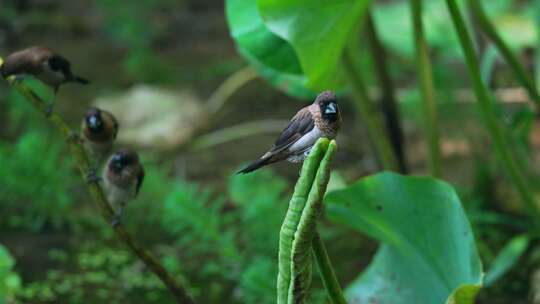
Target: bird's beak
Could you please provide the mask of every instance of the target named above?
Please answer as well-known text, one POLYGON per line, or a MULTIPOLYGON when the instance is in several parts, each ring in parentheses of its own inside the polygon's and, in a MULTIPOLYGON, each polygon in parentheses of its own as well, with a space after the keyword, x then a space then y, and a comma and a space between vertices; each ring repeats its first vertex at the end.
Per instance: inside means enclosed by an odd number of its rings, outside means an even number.
POLYGON ((337 113, 337 105, 334 103, 330 103, 327 107, 325 111, 325 114, 333 114, 337 113))
POLYGON ((99 125, 99 123, 96 117, 95 116, 91 116, 93 117, 90 117, 89 122, 90 127, 95 128, 99 125))

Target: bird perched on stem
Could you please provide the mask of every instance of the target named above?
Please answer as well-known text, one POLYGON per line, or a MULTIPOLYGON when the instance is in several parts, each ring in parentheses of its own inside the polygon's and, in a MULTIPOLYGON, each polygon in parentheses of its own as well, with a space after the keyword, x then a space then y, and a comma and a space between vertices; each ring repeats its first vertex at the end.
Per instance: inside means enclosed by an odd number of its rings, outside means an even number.
POLYGON ((107 111, 96 108, 89 108, 84 117, 81 126, 81 131, 82 141, 85 148, 93 158, 97 164, 101 163, 110 153, 112 150, 115 139, 116 139, 119 127, 118 123, 114 115, 107 111))
POLYGON ((144 180, 144 171, 137 153, 128 149, 122 149, 111 155, 106 164, 103 173, 104 189, 106 193, 108 201, 116 213, 111 223, 113 227, 119 224, 125 207, 132 200, 137 196, 144 180))
POLYGON ((294 163, 303 161, 307 156, 318 139, 324 137, 331 139, 336 137, 341 124, 341 116, 335 93, 329 91, 324 91, 318 95, 313 103, 297 112, 288 125, 282 132, 271 149, 258 159, 241 170, 236 173, 249 173, 269 164, 284 160, 294 163))
POLYGON ((39 46, 34 46, 29 48, 13 53, 6 57, 3 64, 0 67, 0 72, 3 78, 7 78, 11 76, 15 76, 16 81, 22 81, 27 75, 31 75, 53 88, 54 92, 54 98, 47 107, 47 111, 50 116, 54 106, 54 102, 60 86, 66 83, 72 83, 89 84, 89 81, 81 77, 74 75, 71 70, 71 65, 69 61, 60 55, 45 47, 39 46))

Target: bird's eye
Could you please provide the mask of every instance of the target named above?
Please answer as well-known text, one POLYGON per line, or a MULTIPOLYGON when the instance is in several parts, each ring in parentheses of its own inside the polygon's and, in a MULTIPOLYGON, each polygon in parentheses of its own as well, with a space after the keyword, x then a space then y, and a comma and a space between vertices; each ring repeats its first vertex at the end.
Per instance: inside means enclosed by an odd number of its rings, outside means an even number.
POLYGON ((48 62, 49 67, 54 71, 63 71, 66 67, 66 65, 69 65, 61 58, 56 56, 49 59, 48 62))
POLYGON ((60 69, 60 68, 56 60, 52 59, 51 58, 48 62, 48 63, 50 67, 53 71, 59 71, 60 69))

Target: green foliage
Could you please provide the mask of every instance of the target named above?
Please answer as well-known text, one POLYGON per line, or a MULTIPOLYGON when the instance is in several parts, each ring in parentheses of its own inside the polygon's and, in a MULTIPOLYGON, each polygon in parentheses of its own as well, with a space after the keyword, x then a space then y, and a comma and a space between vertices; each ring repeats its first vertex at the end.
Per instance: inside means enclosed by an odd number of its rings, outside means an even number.
POLYGON ((271 32, 264 23, 258 11, 256 0, 226 0, 226 7, 227 18, 232 36, 237 44, 238 50, 259 73, 272 84, 282 90, 294 96, 303 97, 311 97, 316 94, 305 87, 306 79, 302 74, 302 70, 294 50, 289 43, 271 32))
POLYGON ((153 49, 153 43, 157 38, 161 29, 157 18, 153 18, 152 13, 161 10, 176 10, 182 7, 182 2, 166 0, 150 1, 122 2, 111 0, 98 0, 97 5, 105 15, 104 29, 118 42, 127 46, 127 55, 123 61, 123 65, 127 75, 132 78, 141 81, 153 83, 154 82, 165 82, 170 81, 170 77, 172 73, 171 67, 166 64, 158 57, 153 49))
MULTIPOLYGON (((168 271, 177 275, 186 274, 190 281, 180 276, 181 281, 192 284, 189 288, 201 302, 272 303, 275 296, 277 270, 276 266, 279 228, 286 206, 284 195, 287 183, 266 170, 245 176, 234 175, 230 178, 228 199, 216 197, 211 190, 186 182, 168 180, 165 174, 150 165, 148 172, 153 179, 144 189, 163 200, 152 200, 153 208, 159 211, 159 217, 147 212, 151 219, 136 220, 146 211, 145 200, 134 202, 127 211, 125 221, 130 227, 135 220, 144 227, 134 225, 132 229, 140 229, 143 236, 147 233, 153 237, 160 235, 159 246, 155 248, 168 271), (234 289, 235 293, 229 294, 230 287, 234 289), (169 244, 162 243, 165 239, 170 240, 169 244), (154 218, 159 220, 157 226, 154 218)), ((76 246, 49 251, 49 264, 58 265, 50 267, 45 278, 28 282, 18 296, 23 300, 80 302, 84 299, 90 301, 107 301, 111 303, 121 303, 136 298, 135 303, 160 302, 167 301, 169 295, 161 282, 147 271, 137 259, 124 249, 94 240, 76 240, 76 246)), ((78 232, 83 237, 90 232, 82 230, 78 232)))
POLYGON ((340 70, 342 53, 353 36, 357 34, 357 29, 368 6, 369 0, 351 0, 335 2, 331 1, 287 0, 258 0, 259 9, 265 23, 270 30, 290 43, 295 50, 298 57, 304 73, 308 79, 308 86, 318 91, 326 89, 338 89, 344 87, 344 77, 340 70))
POLYGON ((517 263, 519 259, 525 252, 529 244, 529 240, 528 236, 524 235, 520 235, 513 238, 507 243, 492 263, 487 272, 485 278, 485 285, 487 286, 491 285, 501 277, 507 272, 517 263))
POLYGON ((15 300, 15 294, 20 290, 21 286, 21 280, 19 276, 13 270, 15 263, 14 259, 9 253, 5 247, 0 244, 0 303, 9 303, 15 300))
POLYGON ((470 300, 460 302, 456 297, 456 303, 472 303, 468 296, 472 290, 478 290, 482 280, 482 268, 471 229, 458 197, 452 187, 447 184, 428 177, 405 177, 391 173, 383 173, 359 181, 344 189, 327 194, 328 212, 331 219, 367 234, 383 243, 369 267, 348 289, 348 296, 351 303, 361 303, 374 300, 380 303, 444 303, 457 290, 457 295, 470 300))
MULTIPOLYGON (((374 15, 380 35, 386 46, 400 56, 412 58, 414 53, 413 32, 407 1, 393 1, 383 3, 379 2, 374 4, 374 15), (400 28, 398 33, 395 28, 400 28)), ((443 0, 433 0, 423 2, 423 20, 427 43, 437 56, 446 61, 459 58, 461 54, 457 37, 453 32, 453 27, 443 0)), ((531 17, 526 17, 522 14, 518 17, 511 8, 512 0, 500 0, 498 1, 482 1, 493 19, 504 40, 516 47, 532 46, 535 42, 533 21, 531 17)), ((532 11, 529 5, 524 5, 521 9, 524 13, 532 11)))
POLYGON ((197 260, 201 256, 212 256, 212 259, 197 266, 190 263, 190 267, 196 267, 200 275, 207 276, 222 275, 226 277, 231 274, 222 270, 227 269, 235 269, 239 257, 239 253, 235 243, 235 230, 225 228, 230 220, 230 215, 222 214, 224 199, 211 199, 212 192, 208 190, 200 190, 194 185, 177 182, 172 190, 165 200, 162 221, 163 227, 176 238, 177 244, 182 248, 190 248, 186 253, 189 260, 197 260))
POLYGON ((26 225, 39 229, 45 222, 50 221, 57 226, 64 222, 73 201, 72 196, 65 190, 74 187, 76 175, 71 170, 72 163, 61 156, 65 153, 61 144, 46 138, 42 132, 30 132, 20 138, 15 145, 0 142, 0 161, 3 165, 0 177, 0 183, 5 187, 0 193, 0 200, 4 202, 1 207, 19 211, 20 217, 13 216, 9 219, 10 223, 15 226, 26 225))
MULTIPOLYGON (((33 254, 17 256, 17 270, 25 282, 13 271, 14 259, 0 245, 0 303, 71 303, 94 302, 121 303, 167 303, 172 301, 165 287, 129 252, 116 242, 109 225, 101 220, 87 202, 85 187, 75 170, 63 142, 50 132, 46 121, 19 96, 0 85, 0 116, 6 120, 0 133, 0 226, 2 241, 11 248, 30 247, 33 254)), ((286 210, 291 183, 265 169, 246 176, 229 176, 217 182, 198 181, 194 183, 172 178, 167 154, 143 155, 147 175, 140 197, 126 209, 125 226, 162 261, 166 268, 193 292, 198 303, 275 303, 279 236, 278 231, 286 210), (162 164, 154 166, 151 156, 162 164)), ((331 217, 384 242, 370 266, 350 287, 349 295, 395 303, 429 302, 428 291, 437 299, 433 302, 472 303, 480 282, 479 263, 469 226, 454 192, 447 186, 426 178, 398 178, 382 174, 347 187, 342 179, 334 185, 339 191, 328 196, 333 204, 329 211, 331 217), (341 193, 351 197, 332 199, 341 193), (463 279, 468 269, 471 277, 463 279)), ((538 254, 528 237, 531 224, 516 204, 515 191, 504 182, 508 180, 486 142, 485 128, 478 124, 478 114, 465 102, 469 83, 462 66, 458 65, 462 52, 443 0, 423 1, 423 19, 434 70, 438 106, 445 106, 440 117, 448 151, 457 143, 459 151, 447 158, 447 177, 468 194, 464 201, 478 237, 477 244, 488 269, 479 303, 524 301, 532 271, 538 266, 538 254), (466 185, 470 171, 460 169, 473 167, 481 170, 488 166, 477 185, 466 185), (458 126, 459 135, 453 134, 448 122, 458 126)), ((371 56, 367 56, 364 41, 353 41, 367 1, 247 0, 226 0, 227 20, 240 54, 271 84, 295 97, 313 98, 314 90, 344 87, 340 67, 343 48, 358 42, 363 49, 353 55, 370 94, 372 90, 371 56)), ((227 72, 237 66, 222 58, 201 68, 198 62, 187 68, 165 58, 184 56, 184 44, 199 43, 201 29, 217 31, 222 20, 199 10, 215 5, 209 1, 146 0, 130 2, 98 0, 77 28, 65 28, 58 48, 69 50, 73 41, 102 46, 97 59, 88 58, 90 65, 100 64, 119 83, 147 82, 176 84, 180 78, 227 72), (194 33, 175 27, 197 19, 194 33), (121 70, 115 70, 120 59, 121 70)), ((413 38, 407 1, 370 1, 377 29, 388 52, 389 72, 399 86, 400 109, 405 115, 409 134, 416 143, 416 128, 410 128, 411 121, 418 125, 423 121, 418 90, 414 89, 413 38)), ((483 0, 488 16, 508 45, 525 60, 524 47, 538 46, 539 11, 539 1, 483 0)), ((65 14, 56 12, 56 3, 22 8, 27 1, 6 2, 0 10, 0 44, 8 46, 31 43, 33 37, 41 34, 41 24, 65 22, 65 14)), ((507 146, 517 153, 516 161, 537 193, 539 183, 531 160, 536 150, 530 139, 536 129, 534 112, 513 103, 510 114, 504 103, 493 109, 505 123, 504 135, 514 139, 507 146)), ((372 243, 337 226, 327 225, 322 233, 329 246, 330 255, 342 271, 337 272, 341 282, 348 283, 371 255, 372 243)), ((488 46, 482 60, 482 81, 496 88, 515 84, 515 80, 500 77, 506 69, 495 49, 488 46)), ((306 303, 327 303, 326 294, 317 279, 306 303)), ((343 139, 348 151, 363 150, 349 140, 359 132, 348 126, 343 139)), ((27 82, 47 101, 52 97, 52 91, 30 78, 27 82)), ((364 173, 355 166, 342 169, 347 180, 364 173)), ((81 114, 86 101, 62 107, 81 114)), ((340 154, 341 162, 355 162, 348 153, 340 154)), ((206 44, 195 48, 210 53, 206 44)), ((229 166, 227 154, 220 162, 229 166)), ((205 90, 210 83, 196 83, 205 90)), ((211 49, 222 42, 213 40, 211 49)), ((46 44, 49 37, 39 37, 46 44)))
POLYGON ((239 208, 240 218, 236 225, 241 230, 240 238, 245 255, 244 259, 246 267, 241 276, 242 303, 274 303, 276 284, 277 269, 276 264, 277 258, 279 230, 287 205, 283 196, 287 185, 284 180, 275 176, 269 171, 258 171, 252 174, 241 176, 235 175, 230 178, 229 191, 231 199, 239 208))
MULTIPOLYGON (((9 108, 10 133, 24 132, 15 142, 0 140, 0 163, 2 167, 0 174, 0 183, 2 187, 0 191, 0 210, 5 214, 12 214, 6 218, 6 224, 13 226, 23 226, 38 230, 45 224, 49 223, 57 227, 68 221, 74 198, 69 191, 77 187, 78 177, 72 169, 72 160, 64 157, 66 151, 63 143, 56 138, 43 126, 44 122, 37 118, 35 114, 21 98, 19 94, 12 94, 9 99, 9 108)), ((41 94, 46 94, 44 87, 38 87, 41 94)))
POLYGON ((52 264, 64 265, 48 270, 43 280, 35 281, 25 285, 19 296, 23 301, 60 302, 74 303, 107 301, 109 303, 124 303, 128 300, 130 295, 140 293, 140 300, 135 303, 144 303, 150 301, 168 300, 169 295, 160 281, 146 270, 138 260, 134 259, 132 255, 124 249, 111 248, 92 242, 84 242, 75 255, 62 250, 54 249, 49 251, 49 258, 52 264))

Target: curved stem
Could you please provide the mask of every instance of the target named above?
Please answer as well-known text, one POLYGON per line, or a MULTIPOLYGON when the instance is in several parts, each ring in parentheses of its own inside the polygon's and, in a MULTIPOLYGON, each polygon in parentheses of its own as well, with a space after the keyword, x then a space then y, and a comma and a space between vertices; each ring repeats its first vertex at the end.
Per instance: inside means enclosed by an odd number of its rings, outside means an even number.
POLYGON ((479 26, 484 34, 491 40, 513 71, 521 85, 525 88, 533 101, 535 102, 537 110, 540 108, 540 96, 535 84, 533 78, 529 76, 517 58, 512 52, 509 46, 504 41, 498 33, 486 14, 483 8, 480 0, 468 0, 469 6, 477 21, 479 26))
POLYGON ((214 92, 209 98, 206 103, 206 106, 210 114, 213 115, 219 112, 229 98, 241 87, 258 77, 256 72, 250 67, 246 67, 237 71, 226 79, 214 92))
POLYGON ((473 85, 474 91, 480 107, 481 113, 502 162, 510 178, 520 195, 529 214, 532 218, 536 226, 537 231, 540 232, 540 213, 535 203, 534 197, 528 186, 522 173, 519 169, 511 153, 508 149, 509 145, 506 141, 505 137, 497 119, 491 98, 481 79, 479 65, 474 50, 471 39, 467 30, 465 24, 455 0, 446 0, 447 5, 462 48, 473 85))
POLYGON ((422 20, 422 0, 411 0, 410 4, 413 23, 416 53, 417 69, 419 72, 419 80, 423 103, 424 117, 424 132, 426 133, 429 151, 428 156, 429 159, 428 164, 430 174, 435 177, 441 177, 442 172, 441 165, 441 155, 439 141, 439 132, 437 120, 437 108, 435 100, 435 94, 432 76, 432 69, 426 41, 425 42, 422 20))
MULTIPOLYGON (((183 303, 190 304, 194 303, 184 288, 149 252, 142 247, 136 244, 132 236, 125 230, 121 224, 117 224, 114 229, 117 236, 149 269, 157 275, 175 297, 178 303, 183 303)), ((72 131, 62 118, 58 114, 47 115, 46 103, 27 86, 22 84, 12 84, 26 99, 30 103, 49 120, 54 127, 64 138, 68 138, 72 133, 72 131)), ((107 223, 111 223, 114 213, 104 194, 101 186, 95 183, 88 183, 88 189, 102 216, 107 223)), ((72 155, 75 159, 83 180, 91 168, 88 156, 81 144, 76 141, 69 141, 69 147, 72 155)), ((2 61, 0 58, 0 66, 2 61)))
POLYGON ((218 130, 201 136, 194 140, 194 141, 191 145, 191 150, 196 151, 208 148, 234 140, 245 137, 263 133, 278 132, 282 131, 283 127, 287 125, 288 121, 276 120, 265 120, 261 121, 254 121, 240 124, 218 130))
POLYGON ((386 59, 386 52, 379 38, 372 15, 369 12, 366 17, 366 28, 367 40, 373 59, 374 69, 375 75, 378 79, 379 84, 381 88, 381 104, 387 130, 399 167, 401 173, 406 174, 408 170, 406 162, 405 141, 401 124, 401 120, 398 106, 395 95, 395 90, 393 82, 390 76, 386 59))
POLYGON ((389 141, 384 130, 384 126, 381 121, 380 114, 374 108, 373 102, 370 99, 365 85, 360 75, 355 66, 355 62, 351 53, 353 48, 346 48, 343 54, 342 65, 351 87, 354 100, 357 108, 362 120, 365 122, 370 139, 374 144, 377 155, 384 169, 395 171, 397 170, 397 162, 389 141))
POLYGON ((320 274, 324 285, 327 291, 332 304, 345 304, 347 303, 343 294, 342 289, 336 276, 332 266, 331 262, 327 253, 326 248, 318 232, 317 231, 314 237, 312 243, 313 250, 320 274))

